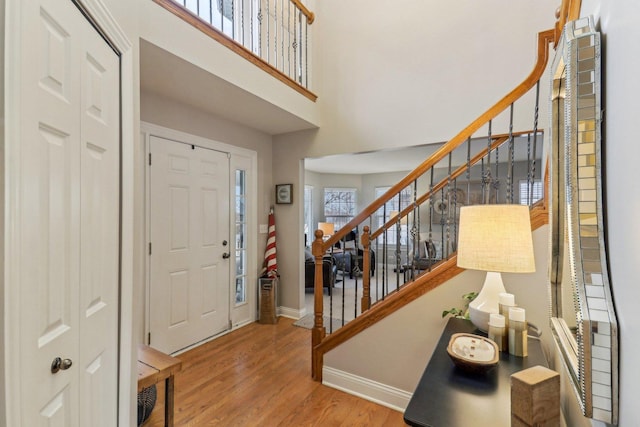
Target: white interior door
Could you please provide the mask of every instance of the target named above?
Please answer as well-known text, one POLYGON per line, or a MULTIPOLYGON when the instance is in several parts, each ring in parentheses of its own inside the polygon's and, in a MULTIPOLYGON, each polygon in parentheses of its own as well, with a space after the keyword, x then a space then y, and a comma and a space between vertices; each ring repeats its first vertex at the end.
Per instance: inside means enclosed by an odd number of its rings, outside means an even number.
POLYGON ((229 328, 229 295, 230 287, 229 254, 230 250, 229 233, 229 160, 227 154, 154 136, 150 137, 151 162, 150 175, 150 345, 164 352, 172 353, 215 335, 229 328))
POLYGON ((19 282, 16 286, 20 293, 21 388, 20 393, 22 426, 113 426, 117 419, 118 335, 119 176, 119 58, 70 0, 31 0, 19 2, 21 8, 20 115, 20 174, 15 180, 19 195, 19 216, 16 234, 19 241, 19 282))
POLYGON ((118 321, 119 257, 120 167, 119 58, 93 28, 87 28, 81 60, 81 70, 80 199, 80 318, 80 426, 112 426, 117 415, 118 321))

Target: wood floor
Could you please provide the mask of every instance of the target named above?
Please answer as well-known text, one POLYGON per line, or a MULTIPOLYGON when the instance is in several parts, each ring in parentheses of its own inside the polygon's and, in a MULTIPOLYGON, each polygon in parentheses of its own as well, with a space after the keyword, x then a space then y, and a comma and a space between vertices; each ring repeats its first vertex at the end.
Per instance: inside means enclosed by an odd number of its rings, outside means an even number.
MULTIPOLYGON (((266 325, 254 323, 178 356, 183 361, 183 369, 175 378, 175 426, 396 426, 405 426, 402 413, 325 386, 312 380, 310 374, 310 330, 292 326, 293 320, 280 317, 278 325, 266 325)), ((145 426, 163 426, 164 402, 163 387, 159 383, 157 404, 145 426)))

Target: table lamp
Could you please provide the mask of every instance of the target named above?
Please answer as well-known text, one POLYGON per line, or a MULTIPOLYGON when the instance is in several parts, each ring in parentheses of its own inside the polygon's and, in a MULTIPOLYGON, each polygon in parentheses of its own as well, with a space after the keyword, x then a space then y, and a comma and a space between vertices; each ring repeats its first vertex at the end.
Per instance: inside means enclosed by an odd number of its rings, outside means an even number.
POLYGON ((462 268, 480 270, 487 272, 484 284, 479 294, 469 305, 470 320, 480 330, 487 332, 490 313, 498 313, 498 295, 505 291, 500 272, 523 273, 535 272, 535 264, 529 210, 528 206, 511 204, 513 205, 481 205, 465 206, 460 209, 460 215, 457 260, 457 265, 462 268))
POLYGON ((334 223, 320 222, 318 224, 318 229, 322 231, 323 233, 323 240, 326 241, 330 236, 334 234, 335 230, 334 229, 334 223))

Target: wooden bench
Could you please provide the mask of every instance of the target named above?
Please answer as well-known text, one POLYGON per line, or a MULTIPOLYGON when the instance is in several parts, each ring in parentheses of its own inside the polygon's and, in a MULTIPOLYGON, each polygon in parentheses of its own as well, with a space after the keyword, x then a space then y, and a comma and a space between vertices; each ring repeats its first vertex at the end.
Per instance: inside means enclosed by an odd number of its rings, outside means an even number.
POLYGON ((138 346, 137 366, 138 374, 138 384, 137 388, 138 392, 153 385, 165 379, 165 427, 172 427, 174 418, 174 374, 181 370, 182 362, 178 359, 161 352, 148 346, 142 344, 138 346))

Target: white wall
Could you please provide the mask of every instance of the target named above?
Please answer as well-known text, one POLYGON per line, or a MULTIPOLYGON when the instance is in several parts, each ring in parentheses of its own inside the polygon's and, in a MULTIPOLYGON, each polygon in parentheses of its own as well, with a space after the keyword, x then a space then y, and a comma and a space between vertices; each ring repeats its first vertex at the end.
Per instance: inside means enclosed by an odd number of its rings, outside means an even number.
MULTIPOLYGON (((387 2, 323 0, 317 2, 316 11, 318 18, 313 29, 317 43, 314 53, 314 75, 319 95, 318 102, 321 112, 321 129, 313 148, 326 153, 357 152, 377 148, 385 148, 446 141, 517 85, 530 72, 535 59, 536 33, 552 28, 557 1, 516 2, 501 0, 444 2, 433 0, 399 0, 387 2)), ((515 127, 521 129, 532 127, 532 113, 526 123, 515 127)))
POLYGON ((268 208, 270 201, 269 195, 271 178, 272 153, 272 137, 267 134, 215 116, 197 109, 151 93, 143 92, 141 96, 141 120, 200 136, 257 152, 260 158, 259 166, 261 170, 259 193, 261 197, 260 206, 268 208))
POLYGON ((637 216, 640 211, 640 188, 632 183, 637 180, 638 159, 640 159, 640 145, 637 141, 638 99, 640 92, 640 82, 637 71, 640 67, 640 57, 635 54, 632 41, 640 39, 640 29, 636 20, 640 15, 640 2, 633 0, 583 0, 581 16, 593 14, 602 36, 603 60, 604 120, 603 124, 604 140, 603 146, 606 212, 606 235, 612 288, 619 324, 620 354, 620 426, 636 426, 640 410, 636 399, 640 392, 640 367, 637 362, 640 349, 640 311, 637 304, 640 300, 638 243, 640 239, 640 223, 637 216))
MULTIPOLYGON (((0 99, 4 100, 4 84, 4 45, 5 39, 4 34, 5 26, 4 22, 5 16, 5 5, 4 0, 0 0, 0 58, 2 58, 2 65, 0 68, 0 99)), ((4 101, 0 107, 0 122, 3 126, 0 126, 0 164, 4 166, 4 121, 5 117, 4 110, 4 101)), ((5 387, 0 387, 0 420, 6 420, 5 414, 6 412, 5 405, 5 387)), ((0 319, 5 319, 4 300, 5 290, 4 279, 0 285, 0 319)), ((5 184, 4 171, 0 175, 0 194, 1 200, 5 201, 5 195, 4 188, 5 184)), ((5 340, 4 333, 5 326, 4 321, 0 321, 0 342, 4 344, 5 340)), ((6 384, 4 369, 0 369, 0 384, 6 384)), ((4 352, 0 352, 0 366, 5 367, 4 352)), ((4 277, 4 262, 0 262, 0 277, 4 277)), ((0 237, 3 243, 5 236, 4 227, 0 227, 0 237)), ((0 259, 4 261, 4 243, 0 249, 0 259)), ((0 212, 2 224, 4 224, 4 203, 2 203, 3 208, 0 212)))

